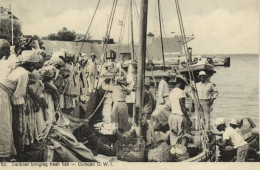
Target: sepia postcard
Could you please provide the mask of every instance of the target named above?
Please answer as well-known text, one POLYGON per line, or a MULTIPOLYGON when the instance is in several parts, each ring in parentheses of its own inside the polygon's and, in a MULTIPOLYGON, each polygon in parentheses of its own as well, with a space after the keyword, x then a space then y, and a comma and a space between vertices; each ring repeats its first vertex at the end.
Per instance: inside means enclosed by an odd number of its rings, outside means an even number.
POLYGON ((260 19, 259 15, 260 7, 259 0, 99 0, 0 0, 0 158, 0 169, 25 168, 62 168, 120 169, 124 168, 153 169, 259 169, 260 156, 259 145, 259 77, 260 19))

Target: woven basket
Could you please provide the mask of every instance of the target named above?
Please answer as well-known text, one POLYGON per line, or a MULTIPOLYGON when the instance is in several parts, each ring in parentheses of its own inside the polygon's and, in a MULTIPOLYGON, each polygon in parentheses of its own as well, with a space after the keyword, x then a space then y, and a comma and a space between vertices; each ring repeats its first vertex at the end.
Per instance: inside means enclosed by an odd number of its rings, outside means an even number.
POLYGON ((173 153, 175 154, 171 153, 174 163, 175 162, 179 162, 185 160, 189 158, 189 152, 188 154, 187 149, 184 145, 180 144, 177 144, 170 149, 177 149, 182 151, 182 153, 173 153))
POLYGON ((163 143, 162 143, 157 147, 154 149, 150 149, 152 150, 148 151, 148 161, 151 162, 169 162, 173 159, 172 158, 170 154, 170 152, 171 146, 170 146, 165 142, 163 143))
POLYGON ((128 139, 122 139, 117 141, 116 146, 116 153, 118 160, 121 160, 131 162, 143 162, 144 158, 145 142, 142 140, 144 139, 136 138, 132 138, 128 139))

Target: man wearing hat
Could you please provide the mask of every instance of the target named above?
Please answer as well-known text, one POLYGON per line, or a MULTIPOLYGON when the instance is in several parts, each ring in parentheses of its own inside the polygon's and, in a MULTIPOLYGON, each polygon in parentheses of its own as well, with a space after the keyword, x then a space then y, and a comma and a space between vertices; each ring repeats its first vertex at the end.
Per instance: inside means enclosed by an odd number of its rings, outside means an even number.
POLYGON ((218 142, 218 145, 223 147, 227 146, 228 142, 230 141, 232 144, 233 148, 237 148, 241 146, 246 145, 247 143, 243 138, 236 130, 229 126, 226 126, 225 122, 227 121, 222 117, 220 117, 215 120, 215 125, 218 131, 224 131, 223 133, 223 137, 222 141, 218 142))
POLYGON ((88 60, 87 67, 87 79, 89 87, 89 92, 91 93, 93 90, 95 85, 96 73, 96 61, 95 63, 96 56, 93 52, 90 57, 92 58, 88 60))
POLYGON ((168 118, 168 122, 170 130, 170 144, 172 145, 176 145, 179 140, 186 132, 186 126, 190 126, 191 125, 191 121, 188 114, 187 110, 185 106, 185 101, 186 95, 184 91, 185 86, 188 85, 186 78, 180 75, 178 76, 176 76, 176 83, 177 81, 176 87, 172 90, 171 91, 169 95, 169 99, 171 107, 171 112, 168 118))
POLYGON ((168 75, 165 76, 164 75, 159 83, 158 90, 158 99, 157 103, 160 105, 164 105, 169 99, 169 87, 168 83, 170 79, 170 76, 168 75))
POLYGON ((199 75, 200 82, 196 83, 196 86, 200 103, 203 109, 204 113, 206 126, 205 129, 209 130, 210 128, 210 106, 211 106, 218 95, 218 92, 216 87, 211 83, 206 80, 207 76, 205 72, 206 71, 201 71, 200 70, 199 75))

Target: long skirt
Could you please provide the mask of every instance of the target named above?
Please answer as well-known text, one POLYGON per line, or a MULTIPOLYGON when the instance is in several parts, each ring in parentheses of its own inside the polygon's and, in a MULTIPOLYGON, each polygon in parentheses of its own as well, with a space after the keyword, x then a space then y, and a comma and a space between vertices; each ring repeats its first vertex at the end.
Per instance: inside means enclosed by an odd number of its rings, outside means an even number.
POLYGON ((95 84, 95 76, 93 75, 89 75, 87 78, 88 83, 89 87, 88 91, 89 89, 89 93, 90 93, 94 90, 95 86, 94 88, 95 84))
POLYGON ((7 92, 0 87, 0 129, 0 136, 1 134, 0 141, 0 157, 9 157, 12 155, 16 154, 16 151, 14 145, 13 137, 12 120, 12 109, 10 101, 10 98, 7 92))
POLYGON ((45 93, 44 96, 46 103, 47 101, 48 107, 45 111, 45 113, 46 123, 50 123, 55 122, 55 113, 54 102, 52 97, 51 94, 47 93, 45 93))

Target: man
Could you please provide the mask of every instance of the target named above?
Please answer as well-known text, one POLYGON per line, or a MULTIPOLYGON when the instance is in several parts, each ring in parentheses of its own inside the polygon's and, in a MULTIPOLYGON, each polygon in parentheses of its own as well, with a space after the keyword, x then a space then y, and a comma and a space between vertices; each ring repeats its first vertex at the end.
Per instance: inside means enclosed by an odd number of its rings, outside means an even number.
POLYGON ((172 145, 176 145, 179 140, 186 132, 186 126, 190 126, 191 125, 191 121, 188 114, 187 110, 185 106, 185 100, 186 96, 184 90, 185 86, 188 85, 188 84, 185 78, 184 77, 179 75, 180 76, 176 76, 176 81, 177 83, 175 88, 170 92, 169 99, 171 107, 171 114, 169 115, 168 122, 170 130, 170 144, 172 145), (187 123, 187 124, 185 123, 186 121, 187 123))
POLYGON ((169 99, 169 88, 168 83, 170 79, 170 77, 168 76, 163 76, 163 77, 159 83, 158 90, 158 102, 156 102, 160 105, 164 105, 169 99))
POLYGON ((244 140, 244 137, 239 127, 238 128, 239 120, 232 118, 234 119, 231 119, 230 123, 230 127, 231 127, 237 131, 239 135, 240 134, 244 140))
POLYGON ((143 113, 146 114, 147 114, 147 119, 150 120, 151 116, 152 113, 155 107, 155 101, 153 96, 151 92, 150 93, 150 89, 151 81, 149 77, 146 77, 145 80, 144 87, 145 85, 144 98, 144 102, 143 113))
POLYGON ((221 142, 218 142, 218 145, 224 147, 225 147, 231 142, 233 148, 237 148, 241 146, 246 145, 247 143, 243 138, 236 130, 229 126, 226 126, 225 122, 227 121, 224 118, 220 117, 215 120, 215 125, 218 131, 224 131, 223 136, 223 138, 221 142))
MULTIPOLYGON (((226 125, 225 123, 226 121, 224 118, 220 117, 215 120, 215 125, 218 131, 222 132, 224 130, 222 140, 218 140, 217 143, 220 148, 230 149, 230 154, 227 158, 227 155, 223 154, 222 153, 220 157, 222 161, 228 161, 228 162, 233 160, 233 158, 236 158, 236 161, 239 162, 244 162, 248 152, 250 148, 249 149, 249 145, 237 131, 231 127, 226 125), (236 149, 235 152, 232 152, 232 149, 236 149)), ((258 155, 256 154, 255 154, 256 156, 258 155)))
POLYGON ((10 55, 10 45, 8 41, 4 39, 0 39, 0 60, 4 59, 8 59, 8 58, 10 55))
POLYGON ((90 57, 92 58, 89 61, 88 59, 87 68, 87 72, 88 74, 87 79, 89 87, 89 92, 90 94, 93 90, 95 85, 96 73, 96 61, 95 63, 96 56, 93 52, 90 57))
POLYGON ((204 114, 205 118, 205 122, 206 126, 205 128, 206 130, 210 130, 210 108, 212 105, 214 101, 218 95, 218 92, 215 86, 211 83, 206 80, 207 76, 205 72, 206 71, 201 71, 200 70, 199 75, 200 82, 196 83, 197 90, 200 103, 202 107, 204 114))

